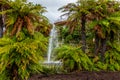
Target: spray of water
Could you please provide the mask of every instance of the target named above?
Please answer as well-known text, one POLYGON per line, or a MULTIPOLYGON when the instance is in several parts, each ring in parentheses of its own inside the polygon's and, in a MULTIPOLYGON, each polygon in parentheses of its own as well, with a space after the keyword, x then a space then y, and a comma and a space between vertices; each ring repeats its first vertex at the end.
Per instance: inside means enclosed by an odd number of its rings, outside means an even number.
POLYGON ((51 29, 49 41, 48 51, 47 56, 47 61, 49 64, 52 60, 51 57, 52 54, 51 54, 54 48, 58 47, 58 40, 57 35, 57 31, 54 25, 53 24, 53 28, 51 29))

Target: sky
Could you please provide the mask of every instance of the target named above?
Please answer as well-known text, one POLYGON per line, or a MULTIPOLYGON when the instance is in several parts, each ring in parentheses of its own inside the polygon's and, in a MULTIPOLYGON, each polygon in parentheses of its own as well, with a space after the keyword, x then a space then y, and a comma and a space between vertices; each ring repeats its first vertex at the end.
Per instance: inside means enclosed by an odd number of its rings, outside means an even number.
POLYGON ((72 3, 78 1, 76 0, 29 0, 27 1, 32 2, 36 4, 40 4, 45 7, 46 7, 46 8, 48 12, 47 11, 44 15, 49 19, 51 23, 53 23, 58 20, 60 19, 60 15, 62 15, 62 14, 59 10, 58 12, 58 8, 59 8, 69 3, 72 3))

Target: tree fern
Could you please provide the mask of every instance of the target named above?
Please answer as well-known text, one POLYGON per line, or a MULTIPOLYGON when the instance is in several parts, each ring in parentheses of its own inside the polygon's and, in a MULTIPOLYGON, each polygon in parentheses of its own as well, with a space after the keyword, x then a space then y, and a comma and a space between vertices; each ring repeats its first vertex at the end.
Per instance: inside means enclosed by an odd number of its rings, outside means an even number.
MULTIPOLYGON (((40 24, 47 23, 42 26, 43 28, 47 26, 48 27, 50 26, 49 21, 45 18, 46 17, 41 14, 45 12, 46 12, 45 8, 40 5, 36 4, 36 5, 32 3, 30 3, 24 2, 27 0, 23 1, 19 0, 9 1, 4 1, 4 0, 0 2, 3 5, 8 5, 8 7, 10 7, 5 10, 1 12, 0 13, 6 16, 5 20, 6 28, 6 34, 9 35, 11 34, 11 36, 16 35, 16 36, 20 34, 19 33, 22 29, 23 27, 26 28, 29 34, 33 35, 34 33, 35 28, 40 24)), ((47 34, 47 31, 46 32, 47 34)))
POLYGON ((1 49, 0 56, 0 76, 2 76, 2 75, 5 71, 9 71, 10 74, 8 75, 13 74, 9 77, 13 78, 12 77, 17 79, 15 75, 20 76, 18 77, 22 80, 27 80, 30 75, 31 72, 32 74, 32 71, 37 72, 38 72, 43 69, 39 69, 42 68, 37 66, 40 66, 40 61, 42 61, 44 53, 46 53, 47 47, 47 39, 41 34, 37 32, 35 36, 32 37, 34 38, 31 38, 27 37, 21 40, 22 41, 17 41, 17 39, 15 38, 9 39, 11 38, 5 37, 1 38, 0 41, 0 51, 1 49), (14 73, 15 71, 16 73, 16 74, 14 73))
POLYGON ((55 54, 56 52, 56 59, 59 60, 63 61, 63 64, 64 68, 68 70, 68 71, 79 70, 92 70, 93 66, 93 64, 86 54, 83 53, 81 49, 82 48, 76 47, 74 47, 69 45, 65 45, 63 46, 62 46, 56 49, 55 54))

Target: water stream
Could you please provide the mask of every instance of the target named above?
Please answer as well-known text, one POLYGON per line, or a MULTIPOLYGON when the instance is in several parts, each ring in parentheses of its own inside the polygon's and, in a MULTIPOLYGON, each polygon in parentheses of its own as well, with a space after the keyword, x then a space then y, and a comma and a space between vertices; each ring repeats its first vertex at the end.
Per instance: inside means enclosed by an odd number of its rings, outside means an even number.
POLYGON ((56 57, 52 54, 54 54, 53 51, 55 48, 59 46, 58 39, 58 33, 56 28, 54 24, 53 26, 50 33, 49 42, 47 55, 47 59, 44 63, 44 65, 45 65, 50 68, 51 68, 51 66, 57 67, 56 68, 56 69, 59 73, 59 70, 62 66, 62 62, 60 61, 56 61, 52 58, 56 57))
POLYGON ((54 48, 58 47, 58 40, 57 35, 57 31, 55 27, 55 26, 54 24, 52 29, 51 29, 49 41, 48 51, 47 56, 47 63, 49 63, 53 62, 52 59, 52 53, 54 48))

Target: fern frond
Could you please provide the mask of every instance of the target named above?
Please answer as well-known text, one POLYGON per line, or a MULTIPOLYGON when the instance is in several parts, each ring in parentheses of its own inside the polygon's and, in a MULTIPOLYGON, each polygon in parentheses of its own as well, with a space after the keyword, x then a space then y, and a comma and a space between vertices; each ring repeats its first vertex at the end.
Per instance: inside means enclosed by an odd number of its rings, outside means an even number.
POLYGON ((30 17, 29 19, 26 15, 24 18, 27 24, 26 26, 28 30, 29 33, 33 35, 34 33, 34 28, 30 19, 30 17))

